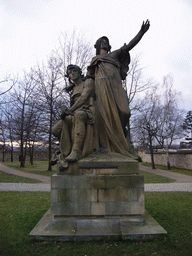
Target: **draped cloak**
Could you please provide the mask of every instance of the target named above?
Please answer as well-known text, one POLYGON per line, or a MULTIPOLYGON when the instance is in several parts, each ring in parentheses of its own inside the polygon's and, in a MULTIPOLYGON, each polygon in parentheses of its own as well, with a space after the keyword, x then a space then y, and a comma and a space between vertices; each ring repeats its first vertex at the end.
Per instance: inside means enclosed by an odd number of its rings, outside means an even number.
POLYGON ((125 45, 118 50, 108 53, 100 55, 95 56, 92 60, 87 72, 87 76, 91 77, 95 79, 96 111, 97 139, 98 147, 106 149, 107 152, 114 152, 129 156, 134 157, 131 153, 128 140, 125 136, 125 128, 127 124, 130 114, 128 99, 127 95, 125 91, 122 86, 122 79, 125 79, 128 69, 128 65, 130 62, 130 56, 128 51, 127 53, 125 45))

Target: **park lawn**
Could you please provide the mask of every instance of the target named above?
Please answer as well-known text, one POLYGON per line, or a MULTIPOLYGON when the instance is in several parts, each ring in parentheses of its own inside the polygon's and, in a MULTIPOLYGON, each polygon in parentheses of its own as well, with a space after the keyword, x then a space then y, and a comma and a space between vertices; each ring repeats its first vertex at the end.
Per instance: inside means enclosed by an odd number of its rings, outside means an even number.
POLYGON ((6 173, 2 171, 0 171, 0 183, 40 183, 41 181, 36 180, 27 178, 14 175, 6 173))
MULTIPOLYGON (((155 164, 156 169, 161 169, 165 170, 178 173, 186 175, 188 175, 192 176, 192 170, 183 169, 174 167, 170 167, 172 168, 169 170, 167 168, 167 166, 159 165, 155 164)), ((152 167, 151 163, 142 162, 141 165, 146 166, 152 167)))
POLYGON ((48 171, 48 161, 34 161, 34 163, 32 166, 29 161, 26 161, 25 163, 25 167, 23 168, 20 167, 20 163, 21 162, 17 161, 12 162, 6 161, 1 164, 3 164, 7 166, 12 167, 18 170, 31 173, 37 174, 41 175, 50 176, 56 173, 57 171, 57 166, 52 166, 52 171, 48 171))
MULTIPOLYGON (((56 170, 56 166, 53 166, 53 171, 49 172, 47 170, 47 161, 34 161, 34 165, 30 165, 32 164, 26 162, 26 164, 25 168, 20 168, 19 165, 19 161, 17 162, 2 162, 7 166, 12 167, 22 171, 33 173, 41 175, 51 176, 51 175, 55 174, 56 170)), ((144 179, 145 183, 170 183, 176 181, 172 179, 171 179, 161 176, 154 174, 149 173, 142 171, 139 172, 139 173, 144 175, 144 179)), ((0 182, 4 182, 3 180, 0 182)))
POLYGON ((146 172, 142 171, 139 171, 139 174, 143 174, 144 176, 144 183, 147 183, 145 184, 150 183, 171 183, 175 181, 175 180, 165 177, 159 175, 146 172))
POLYGON ((152 215, 165 230, 169 233, 162 238, 144 242, 140 241, 108 241, 86 242, 65 242, 41 241, 34 239, 29 239, 28 235, 50 206, 50 193, 46 192, 1 192, 0 195, 1 212, 0 217, 1 226, 0 237, 0 255, 4 256, 15 255, 20 256, 24 255, 33 256, 52 256, 50 255, 58 256, 62 255, 69 256, 118 256, 131 256, 138 255, 147 256, 152 255, 159 256, 163 255, 176 256, 192 256, 192 194, 183 192, 165 193, 145 193, 145 203, 147 211, 152 215))

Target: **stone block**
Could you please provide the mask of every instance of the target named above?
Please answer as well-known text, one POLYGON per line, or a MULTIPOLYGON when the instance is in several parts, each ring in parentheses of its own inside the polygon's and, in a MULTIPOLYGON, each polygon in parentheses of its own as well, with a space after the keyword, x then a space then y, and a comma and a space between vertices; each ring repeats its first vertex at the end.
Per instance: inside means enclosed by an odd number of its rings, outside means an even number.
POLYGON ((77 223, 77 231, 76 235, 79 236, 77 235, 91 236, 93 240, 94 237, 101 237, 102 235, 109 236, 112 234, 114 234, 114 236, 120 236, 121 234, 120 229, 120 225, 119 220, 113 219, 113 220, 105 218, 100 219, 96 218, 98 219, 80 219, 77 223))
POLYGON ((139 167, 138 162, 116 153, 112 154, 92 154, 86 158, 79 160, 76 164, 71 164, 69 170, 63 170, 62 174, 53 175, 51 179, 51 208, 45 215, 30 234, 30 236, 50 240, 52 239, 66 241, 75 241, 79 240, 83 241, 105 239, 127 239, 150 238, 156 235, 167 233, 153 221, 151 217, 148 218, 144 209, 144 176, 138 174, 139 167))
POLYGON ((91 215, 105 215, 106 213, 105 207, 105 203, 101 202, 92 202, 91 205, 91 215))
POLYGON ((133 202, 129 203, 131 204, 131 213, 129 214, 136 215, 141 215, 145 213, 144 203, 143 201, 141 202, 133 202))
POLYGON ((51 192, 51 202, 77 202, 78 200, 78 194, 79 194, 77 189, 52 189, 51 192))
POLYGON ((144 188, 137 188, 137 201, 142 202, 143 201, 144 203, 144 188))
POLYGON ((116 216, 121 215, 127 215, 131 214, 131 203, 129 202, 121 202, 115 201, 117 202, 106 202, 106 215, 110 216, 111 215, 115 215, 113 216, 118 215, 116 216))
POLYGON ((87 182, 90 182, 90 187, 93 189, 105 189, 106 187, 106 176, 104 175, 91 175, 89 176, 88 177, 89 181, 87 182))
POLYGON ((78 193, 78 197, 77 202, 96 202, 97 200, 97 190, 91 189, 79 189, 77 193, 78 193))
POLYGON ((132 202, 133 201, 137 201, 138 199, 138 193, 137 188, 130 189, 124 188, 118 188, 116 189, 99 189, 98 192, 98 202, 110 202, 119 201, 117 202, 124 201, 128 201, 132 202))
POLYGON ((102 174, 114 174, 119 175, 126 174, 124 175, 131 174, 138 174, 139 172, 139 165, 138 161, 135 160, 124 155, 119 154, 114 152, 108 153, 100 153, 96 152, 98 153, 93 153, 78 161, 78 167, 81 173, 83 173, 85 169, 86 174, 87 173, 102 174), (91 171, 95 169, 95 172, 91 171))
POLYGON ((102 202, 113 201, 117 201, 117 191, 114 189, 99 189, 98 192, 98 202, 102 202))
POLYGON ((74 202, 56 203, 52 202, 51 205, 51 210, 54 215, 59 216, 69 216, 86 215, 91 215, 91 203, 89 202, 74 202))
POLYGON ((107 217, 100 217, 93 218, 85 217, 79 218, 68 216, 70 217, 62 217, 56 218, 52 215, 50 209, 47 212, 30 233, 29 236, 32 238, 47 240, 70 241, 75 241, 79 240, 83 241, 96 240, 107 240, 112 239, 121 240, 132 240, 136 239, 143 240, 154 238, 157 238, 167 233, 149 214, 145 212, 144 216, 133 216, 121 217, 117 216, 107 217))

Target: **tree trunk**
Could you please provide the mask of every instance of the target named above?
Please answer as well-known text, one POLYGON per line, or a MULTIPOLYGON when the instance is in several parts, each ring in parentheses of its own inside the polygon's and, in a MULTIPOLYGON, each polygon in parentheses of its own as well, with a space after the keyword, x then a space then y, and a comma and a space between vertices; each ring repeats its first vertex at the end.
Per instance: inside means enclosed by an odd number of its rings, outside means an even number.
POLYGON ((21 131, 20 138, 21 142, 20 149, 21 147, 20 153, 20 157, 21 155, 20 160, 20 167, 23 168, 25 167, 24 151, 24 137, 23 139, 24 135, 24 104, 23 106, 21 118, 21 131))
POLYGON ((127 136, 130 142, 131 142, 131 138, 130 127, 130 117, 128 120, 127 127, 128 129, 127 134, 128 132, 127 136))
POLYGON ((11 162, 13 162, 13 143, 11 141, 11 162))
POLYGON ((167 148, 167 169, 170 170, 171 168, 169 160, 169 152, 167 148))
POLYGON ((5 162, 5 144, 4 142, 3 149, 3 157, 2 162, 5 162))
MULTIPOLYGON (((49 130, 49 142, 48 157, 49 161, 48 166, 48 171, 52 171, 52 167, 50 163, 51 161, 52 141, 51 136, 52 138, 52 125, 53 109, 53 104, 52 106, 53 102, 52 94, 51 92, 51 96, 50 109, 50 115, 49 130)), ((53 84, 52 87, 53 89, 53 84)))
POLYGON ((154 159, 153 150, 151 137, 150 140, 150 151, 151 157, 152 169, 156 169, 154 159))
MULTIPOLYGON (((50 130, 49 133, 49 142, 48 157, 49 161, 48 166, 48 171, 52 171, 52 167, 50 163, 51 159, 51 136, 52 134, 50 130)), ((51 126, 52 122, 50 119, 50 127, 52 127, 52 124, 51 126)))
POLYGON ((33 145, 29 147, 30 152, 29 150, 30 154, 30 164, 33 165, 33 159, 34 147, 34 143, 33 145))
POLYGON ((25 162, 24 151, 23 142, 23 138, 21 138, 21 144, 20 149, 21 147, 20 154, 20 167, 23 168, 25 167, 25 162))
POLYGON ((168 146, 168 142, 167 145, 166 149, 167 159, 167 167, 169 171, 171 169, 170 164, 169 157, 168 146))

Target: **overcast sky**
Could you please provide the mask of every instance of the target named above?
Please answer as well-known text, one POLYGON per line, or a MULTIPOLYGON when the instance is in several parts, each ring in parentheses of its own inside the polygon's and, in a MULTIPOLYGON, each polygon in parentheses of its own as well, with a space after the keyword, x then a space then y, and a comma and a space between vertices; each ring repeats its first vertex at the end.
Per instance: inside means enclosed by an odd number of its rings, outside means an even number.
POLYGON ((125 43, 127 43, 136 35, 140 28, 143 20, 149 19, 151 24, 150 30, 146 33, 140 43, 130 52, 131 56, 141 53, 141 65, 145 67, 145 72, 148 77, 152 77, 156 80, 161 83, 163 76, 170 74, 173 76, 175 89, 182 92, 183 100, 181 107, 192 111, 192 4, 191 0, 111 0, 32 0, 28 1, 24 0, 0 0, 0 67, 1 77, 9 73, 19 73, 36 65, 37 61, 45 60, 52 50, 57 45, 59 36, 63 32, 71 33, 75 28, 87 37, 85 38, 94 44, 97 39, 104 35, 108 37, 113 50, 117 49, 125 43))

